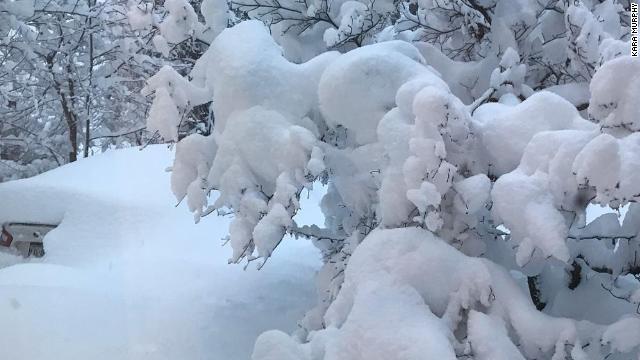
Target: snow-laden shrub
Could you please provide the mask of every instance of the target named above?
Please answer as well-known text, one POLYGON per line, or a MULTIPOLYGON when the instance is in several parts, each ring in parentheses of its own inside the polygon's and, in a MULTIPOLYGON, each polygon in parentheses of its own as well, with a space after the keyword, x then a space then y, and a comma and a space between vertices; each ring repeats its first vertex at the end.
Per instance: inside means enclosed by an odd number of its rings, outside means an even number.
MULTIPOLYGON (((348 51, 365 45, 394 40, 429 44, 424 55, 448 82, 453 93, 467 103, 479 98, 489 85, 494 86, 500 78, 491 74, 500 62, 501 70, 521 74, 510 78, 516 83, 503 82, 502 86, 519 86, 526 76, 525 89, 515 89, 526 97, 530 90, 554 86, 580 108, 588 106, 588 97, 569 94, 562 90, 567 83, 576 91, 587 92, 588 82, 602 63, 629 52, 630 42, 630 0, 582 1, 554 0, 529 1, 521 0, 326 0, 301 1, 295 0, 216 0, 198 1, 172 0, 162 4, 148 4, 160 18, 155 42, 160 52, 192 43, 209 44, 223 28, 245 19, 257 19, 266 24, 287 59, 298 63, 306 61, 328 50, 348 51), (451 60, 459 62, 457 72, 449 72, 451 60), (195 14, 198 7, 204 22, 199 22, 195 14)), ((141 15, 135 7, 132 12, 134 24, 145 24, 150 21, 146 13, 141 15)))
MULTIPOLYGON (((158 107, 173 106, 179 112, 185 93, 191 106, 210 100, 199 95, 210 94, 216 123, 212 136, 191 135, 178 143, 172 177, 172 190, 180 201, 186 198, 197 219, 215 211, 234 213, 228 239, 232 249, 231 262, 264 266, 286 234, 312 239, 324 256, 325 264, 318 275, 319 303, 300 323, 300 331, 293 337, 277 332, 267 332, 255 343, 254 360, 421 359, 628 359, 640 356, 640 318, 636 312, 640 301, 640 205, 640 138, 632 105, 633 81, 621 80, 639 61, 625 56, 596 66, 587 120, 573 104, 553 91, 534 91, 526 83, 525 68, 515 51, 505 51, 484 92, 464 103, 447 85, 456 68, 438 74, 418 47, 398 40, 360 47, 344 54, 329 52, 299 64, 289 62, 263 23, 248 20, 222 32, 197 64, 192 82, 169 80, 173 73, 160 73, 151 84, 171 84, 172 90, 159 93, 158 107), (321 204, 326 224, 299 227, 293 219, 300 207, 300 193, 320 182, 328 187, 321 204), (629 209, 622 225, 615 214, 606 214, 587 224, 585 210, 590 204, 629 209), (210 192, 216 190, 219 196, 209 204, 210 192)), ((174 136, 164 110, 148 120, 167 138, 174 136)))

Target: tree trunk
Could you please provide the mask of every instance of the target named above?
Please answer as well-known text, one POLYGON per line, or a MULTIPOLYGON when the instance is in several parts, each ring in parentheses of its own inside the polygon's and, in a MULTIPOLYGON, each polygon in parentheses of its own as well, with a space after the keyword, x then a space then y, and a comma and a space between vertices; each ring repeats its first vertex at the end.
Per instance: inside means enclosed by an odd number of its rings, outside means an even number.
POLYGON ((69 138, 72 150, 70 151, 69 158, 69 162, 73 162, 77 160, 77 151, 78 147, 77 138, 77 131, 78 133, 77 125, 75 121, 71 121, 73 122, 68 122, 69 132, 69 138))
MULTIPOLYGON (((71 148, 69 155, 69 162, 73 162, 77 160, 77 153, 78 149, 77 134, 78 130, 77 123, 77 119, 71 107, 72 104, 69 102, 67 97, 62 88, 61 84, 55 78, 55 74, 53 71, 53 62, 56 52, 51 52, 45 59, 47 63, 47 66, 52 75, 54 88, 60 98, 60 103, 63 111, 63 115, 68 127, 69 133, 69 141, 71 148)), ((72 81, 69 77, 68 79, 69 89, 69 95, 72 100, 74 96, 74 89, 72 81)), ((70 66, 67 66, 68 77, 71 73, 71 70, 70 66)))
MULTIPOLYGON (((92 83, 94 60, 94 50, 93 37, 92 20, 92 16, 88 16, 87 20, 88 22, 88 28, 90 29, 89 36, 89 60, 88 69, 89 73, 88 82, 89 84, 87 93, 85 99, 86 112, 85 129, 85 134, 83 154, 85 158, 89 155, 90 142, 91 108, 91 93, 93 90, 93 81, 92 83)), ((92 0, 88 0, 89 10, 90 12, 95 4, 92 0)))

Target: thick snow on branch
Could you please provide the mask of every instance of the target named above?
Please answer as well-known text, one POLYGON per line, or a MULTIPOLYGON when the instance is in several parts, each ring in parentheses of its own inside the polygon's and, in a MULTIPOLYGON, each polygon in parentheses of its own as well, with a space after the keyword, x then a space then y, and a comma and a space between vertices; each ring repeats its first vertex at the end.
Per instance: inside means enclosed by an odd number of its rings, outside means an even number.
MULTIPOLYGON (((634 123, 637 111, 631 105, 636 83, 623 75, 638 67, 637 60, 622 56, 599 65, 588 53, 581 64, 593 64, 590 106, 582 108, 561 95, 566 88, 535 92, 528 84, 527 68, 514 48, 508 46, 484 80, 484 91, 463 91, 459 84, 446 84, 470 76, 471 70, 490 66, 491 61, 477 62, 455 75, 456 62, 442 60, 432 48, 395 40, 361 47, 345 53, 328 52, 300 64, 289 61, 264 24, 248 20, 222 32, 194 68, 189 81, 166 69, 148 83, 157 95, 148 125, 172 139, 176 118, 191 106, 211 101, 216 125, 211 136, 192 135, 178 142, 171 187, 178 200, 185 198, 197 219, 216 210, 234 214, 227 239, 232 249, 230 262, 265 265, 287 233, 313 240, 326 262, 318 275, 319 304, 302 319, 299 332, 293 336, 267 331, 257 342, 253 360, 424 359, 625 359, 639 355, 640 335, 636 310, 640 300, 640 207, 640 136, 634 123), (325 223, 300 228, 293 219, 300 208, 300 193, 318 181, 328 186, 320 205, 325 216, 325 223), (630 208, 622 225, 615 214, 603 215, 587 225, 585 213, 588 204, 630 208), (210 192, 217 191, 218 198, 210 204, 210 192)), ((576 41, 583 44, 598 27, 578 8, 565 14, 571 22, 582 21, 576 41)), ((467 9, 471 28, 487 27, 493 13, 467 9)), ((586 90, 586 83, 574 84, 586 90)))
POLYGON ((266 333, 257 340, 253 360, 277 359, 262 348, 274 348, 289 355, 283 359, 299 360, 376 359, 454 359, 467 356, 476 359, 572 358, 586 359, 611 345, 613 349, 626 352, 640 345, 640 339, 630 334, 637 334, 638 318, 625 318, 609 326, 551 317, 536 310, 521 285, 504 269, 489 261, 465 256, 442 240, 425 230, 409 228, 408 229, 376 230, 367 237, 352 256, 348 266, 342 290, 325 315, 325 328, 312 334, 309 344, 299 345, 280 334, 272 332, 266 333), (459 342, 460 333, 468 333, 465 340, 459 342))
POLYGON ((589 107, 589 112, 598 123, 609 132, 616 134, 622 134, 640 131, 640 108, 633 99, 637 96, 640 90, 640 62, 630 57, 620 57, 604 64, 595 75, 590 85, 592 97, 589 107))

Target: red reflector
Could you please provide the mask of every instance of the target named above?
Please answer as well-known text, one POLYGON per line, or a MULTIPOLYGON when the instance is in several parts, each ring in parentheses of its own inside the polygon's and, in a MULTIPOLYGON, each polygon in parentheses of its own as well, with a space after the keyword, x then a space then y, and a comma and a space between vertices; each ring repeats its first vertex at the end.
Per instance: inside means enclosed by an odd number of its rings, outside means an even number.
POLYGON ((3 246, 8 247, 11 245, 13 238, 11 234, 3 227, 2 230, 2 232, 0 236, 0 246, 3 246))

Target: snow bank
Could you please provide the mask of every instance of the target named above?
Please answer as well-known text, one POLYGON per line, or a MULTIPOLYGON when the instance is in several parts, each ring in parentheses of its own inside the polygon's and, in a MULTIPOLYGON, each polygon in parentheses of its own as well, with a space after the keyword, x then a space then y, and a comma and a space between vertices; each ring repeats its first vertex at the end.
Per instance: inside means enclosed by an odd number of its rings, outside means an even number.
POLYGON ((248 359, 255 339, 263 331, 276 328, 289 333, 296 328, 296 323, 316 300, 312 279, 320 261, 311 243, 286 239, 278 251, 278 257, 260 271, 227 265, 228 248, 220 246, 219 240, 226 234, 230 218, 211 216, 195 225, 184 206, 174 207, 175 201, 169 189, 169 174, 164 171, 174 154, 163 146, 149 146, 145 150, 131 149, 112 151, 67 165, 33 178, 0 184, 0 221, 21 220, 62 222, 44 238, 46 253, 44 258, 24 262, 18 257, 0 261, 0 320, 0 357, 19 360, 58 359, 248 359))

